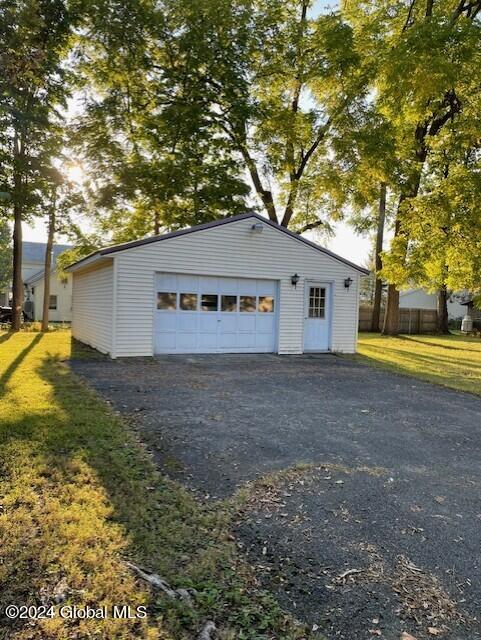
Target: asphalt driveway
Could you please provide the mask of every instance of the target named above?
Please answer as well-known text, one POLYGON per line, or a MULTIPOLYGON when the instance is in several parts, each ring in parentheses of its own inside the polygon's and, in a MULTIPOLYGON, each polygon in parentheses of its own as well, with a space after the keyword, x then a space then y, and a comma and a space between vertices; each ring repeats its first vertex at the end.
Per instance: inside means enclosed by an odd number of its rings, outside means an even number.
POLYGON ((481 638, 481 399, 332 356, 224 355, 220 356, 167 356, 156 359, 75 361, 71 366, 122 412, 131 415, 161 468, 209 500, 231 497, 241 487, 248 487, 235 531, 240 548, 246 553, 263 583, 299 618, 323 629, 328 638, 362 639, 378 637, 395 640, 405 631, 419 639, 437 637, 458 640, 481 638))

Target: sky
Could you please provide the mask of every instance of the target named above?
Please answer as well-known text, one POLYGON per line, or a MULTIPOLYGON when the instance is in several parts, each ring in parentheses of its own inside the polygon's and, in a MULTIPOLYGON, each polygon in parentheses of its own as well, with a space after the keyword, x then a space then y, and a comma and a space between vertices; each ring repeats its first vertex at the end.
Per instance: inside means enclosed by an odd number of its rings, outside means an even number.
MULTIPOLYGON (((334 225, 335 232, 335 236, 327 240, 321 240, 314 235, 310 234, 309 238, 322 245, 341 256, 361 265, 365 264, 371 249, 371 242, 367 236, 361 236, 355 233, 351 227, 343 222, 334 225)), ((25 225, 24 230, 24 240, 29 241, 46 242, 47 235, 46 220, 38 219, 31 225, 25 225)), ((336 7, 337 3, 333 0, 329 1, 323 0, 317 0, 314 4, 313 9, 313 13, 322 12, 336 7)), ((64 242, 67 239, 61 237, 55 238, 58 243, 64 242)))

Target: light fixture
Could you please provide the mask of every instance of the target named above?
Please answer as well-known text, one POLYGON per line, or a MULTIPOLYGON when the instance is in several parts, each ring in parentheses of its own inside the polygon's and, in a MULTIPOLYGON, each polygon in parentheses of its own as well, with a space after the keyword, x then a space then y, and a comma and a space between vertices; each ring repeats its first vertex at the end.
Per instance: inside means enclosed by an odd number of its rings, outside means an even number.
POLYGON ((298 281, 299 283, 300 277, 296 272, 295 274, 291 276, 291 284, 296 288, 298 281))
POLYGON ((344 284, 345 288, 349 289, 351 285, 353 282, 352 278, 349 277, 344 280, 344 284))
POLYGON ((254 224, 251 227, 251 231, 254 233, 260 233, 263 231, 263 227, 264 228, 262 223, 259 222, 254 224))

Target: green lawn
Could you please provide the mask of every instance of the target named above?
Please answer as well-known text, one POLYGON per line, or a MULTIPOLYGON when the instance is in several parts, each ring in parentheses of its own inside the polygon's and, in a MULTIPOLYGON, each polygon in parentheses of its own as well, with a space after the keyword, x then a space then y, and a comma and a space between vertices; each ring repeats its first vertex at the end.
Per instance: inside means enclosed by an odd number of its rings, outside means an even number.
POLYGON ((481 395, 481 339, 459 335, 438 336, 422 335, 388 337, 372 334, 360 333, 359 338, 357 359, 373 365, 380 366, 456 389, 481 395))
POLYGON ((310 635, 282 613, 269 595, 260 589, 250 569, 238 555, 228 526, 235 512, 234 503, 222 503, 202 507, 191 494, 156 471, 147 452, 124 421, 112 413, 106 404, 71 373, 67 363, 71 350, 70 332, 61 331, 45 335, 32 333, 0 334, 0 585, 0 636, 17 640, 36 639, 100 638, 105 639, 139 638, 173 640, 196 637, 206 620, 213 619, 219 629, 218 640, 282 638, 288 640, 310 635), (98 606, 105 605, 149 605, 149 616, 143 620, 105 620, 73 621, 56 617, 31 623, 10 622, 3 618, 5 605, 52 603, 60 593, 68 604, 98 606), (192 606, 149 591, 125 564, 127 559, 161 575, 174 587, 193 588, 197 591, 192 606))

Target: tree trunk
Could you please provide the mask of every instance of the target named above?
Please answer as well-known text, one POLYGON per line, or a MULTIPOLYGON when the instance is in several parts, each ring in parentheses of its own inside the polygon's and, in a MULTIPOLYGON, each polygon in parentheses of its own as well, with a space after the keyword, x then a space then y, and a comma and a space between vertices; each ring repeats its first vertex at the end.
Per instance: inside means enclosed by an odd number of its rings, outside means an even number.
MULTIPOLYGON (((395 284, 389 282, 387 294, 386 306, 382 334, 385 335, 395 336, 399 334, 399 292, 397 289, 395 284)), ((398 206, 398 210, 394 230, 394 238, 396 238, 400 235, 401 229, 399 218, 399 208, 402 202, 402 195, 398 206)))
POLYGON ((446 285, 442 285, 438 291, 437 302, 437 329, 439 333, 444 334, 449 334, 449 321, 447 304, 448 298, 448 294, 447 290, 446 285))
POLYGON ((382 294, 382 280, 377 276, 382 268, 382 259, 381 254, 383 247, 384 228, 385 222, 387 185, 383 181, 380 188, 380 194, 378 220, 377 235, 376 234, 375 265, 376 275, 373 310, 371 329, 372 332, 380 332, 380 321, 382 294))
POLYGON ((394 284, 388 284, 388 291, 387 300, 382 335, 398 336, 399 332, 399 292, 394 284))
POLYGON ((154 211, 154 234, 155 236, 160 235, 160 215, 158 211, 154 211))
POLYGON ((12 305, 12 319, 11 330, 16 332, 20 330, 22 309, 23 305, 23 295, 22 264, 22 215, 20 205, 15 202, 14 209, 13 249, 13 281, 12 292, 13 296, 12 305))
MULTIPOLYGON (((402 208, 405 201, 411 198, 417 197, 420 186, 422 172, 427 155, 427 148, 424 143, 426 127, 417 126, 416 134, 416 138, 420 146, 416 151, 415 156, 417 167, 412 176, 410 183, 405 191, 401 194, 397 209, 394 230, 394 238, 405 236, 402 230, 401 224, 402 208)), ((385 316, 382 334, 394 336, 399 335, 399 292, 394 284, 389 284, 388 289, 385 316)), ((406 243, 405 250, 405 254, 407 251, 407 238, 405 238, 406 243)))
POLYGON ((13 143, 14 165, 13 177, 14 187, 14 202, 13 206, 14 212, 13 249, 12 319, 11 330, 16 332, 20 330, 24 295, 24 287, 22 277, 22 231, 23 205, 22 182, 20 168, 20 162, 23 151, 19 135, 16 130, 13 143))
POLYGON ((48 235, 45 256, 44 279, 43 306, 41 332, 48 332, 49 318, 50 292, 50 282, 53 246, 55 230, 55 199, 49 218, 48 235))

